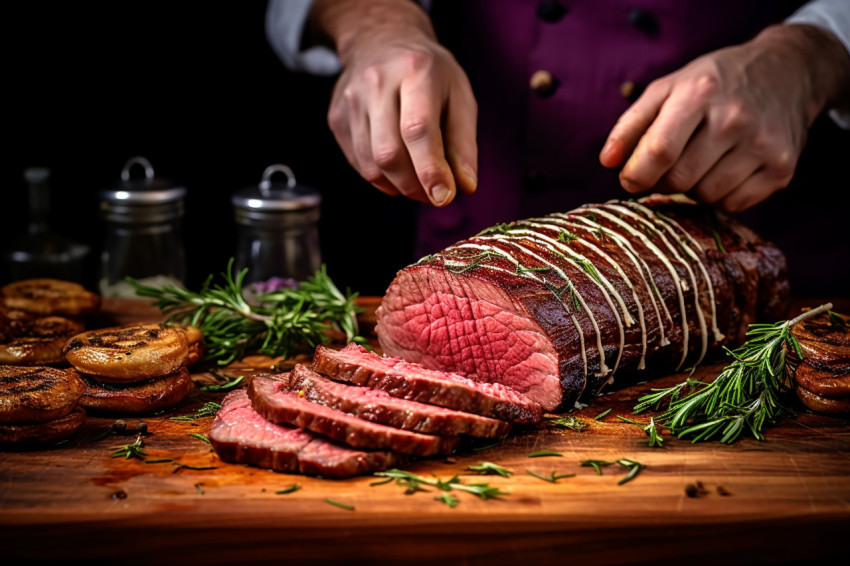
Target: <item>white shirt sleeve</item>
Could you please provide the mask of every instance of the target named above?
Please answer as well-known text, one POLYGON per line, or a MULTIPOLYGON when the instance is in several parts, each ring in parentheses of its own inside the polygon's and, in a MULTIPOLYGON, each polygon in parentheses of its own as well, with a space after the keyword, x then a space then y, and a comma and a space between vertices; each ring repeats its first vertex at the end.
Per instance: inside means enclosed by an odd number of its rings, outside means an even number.
MULTIPOLYGON (((316 75, 329 76, 339 73, 341 69, 339 59, 333 50, 325 46, 311 46, 302 50, 302 40, 307 18, 314 0, 269 0, 266 11, 265 28, 267 39, 277 55, 288 69, 316 75)), ((417 0, 426 11, 430 11, 431 0, 417 0)))
POLYGON ((340 72, 340 65, 336 52, 325 46, 312 46, 302 50, 301 46, 303 34, 308 14, 314 0, 269 0, 266 11, 265 28, 267 39, 277 55, 288 69, 323 76, 330 76, 340 72))
MULTIPOLYGON (((844 46, 850 54, 850 0, 811 0, 786 19, 785 23, 792 24, 807 24, 819 27, 832 33, 844 46)), ((842 129, 850 129, 850 106, 846 105, 842 107, 829 109, 829 115, 842 129)))

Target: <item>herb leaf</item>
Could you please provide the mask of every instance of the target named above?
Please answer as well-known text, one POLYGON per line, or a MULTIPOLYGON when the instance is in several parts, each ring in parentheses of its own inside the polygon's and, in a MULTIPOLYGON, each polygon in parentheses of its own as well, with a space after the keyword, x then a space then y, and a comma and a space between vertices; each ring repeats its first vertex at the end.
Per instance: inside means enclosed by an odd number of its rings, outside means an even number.
POLYGON ((468 470, 479 472, 484 475, 493 474, 501 475, 503 477, 510 477, 514 472, 491 462, 483 462, 478 465, 468 466, 468 470))
POLYGON ((582 432, 587 429, 589 425, 576 417, 567 415, 568 416, 547 416, 546 418, 548 426, 568 429, 578 432, 582 432))
POLYGON ((280 490, 273 492, 277 495, 285 494, 289 494, 299 490, 302 488, 299 484, 293 484, 281 490, 280 490))
POLYGON ((603 475, 601 467, 605 466, 609 466, 615 464, 616 462, 600 460, 592 459, 588 460, 581 461, 580 465, 583 467, 593 467, 597 474, 598 475, 603 475))
POLYGON ((337 501, 326 497, 325 502, 327 503, 345 510, 351 511, 355 511, 355 506, 337 501))
POLYGON ((627 482, 632 480, 642 469, 646 468, 646 466, 638 462, 628 459, 620 459, 616 461, 620 465, 629 469, 629 471, 625 477, 618 482, 618 485, 622 485, 627 482))
POLYGON ((577 474, 562 474, 558 475, 553 471, 550 476, 544 476, 536 473, 530 470, 525 470, 528 474, 539 479, 552 483, 557 483, 557 480, 564 478, 574 477, 577 474))
POLYGON ((530 458, 545 457, 561 457, 564 455, 556 451, 548 450, 541 450, 537 451, 534 451, 526 455, 530 458))
POLYGON ((434 500, 439 501, 447 505, 451 508, 456 507, 459 503, 459 499, 453 495, 449 493, 444 493, 435 497, 434 500))

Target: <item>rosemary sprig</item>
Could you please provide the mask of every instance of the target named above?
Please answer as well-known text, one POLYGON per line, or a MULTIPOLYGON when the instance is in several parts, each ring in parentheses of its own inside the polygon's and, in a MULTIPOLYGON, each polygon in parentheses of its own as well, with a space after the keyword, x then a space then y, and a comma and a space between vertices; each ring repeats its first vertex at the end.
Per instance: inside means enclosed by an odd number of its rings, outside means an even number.
POLYGON ((466 467, 468 470, 477 472, 483 475, 491 475, 496 474, 505 477, 510 477, 514 472, 491 462, 483 462, 480 464, 466 467))
POLYGON ((495 498, 507 494, 496 487, 493 487, 486 483, 468 484, 461 483, 457 475, 454 476, 448 480, 431 479, 398 469, 392 469, 375 473, 376 476, 394 478, 398 484, 405 486, 407 489, 406 493, 413 493, 417 491, 429 491, 422 487, 423 485, 433 487, 445 491, 457 490, 473 494, 483 500, 495 498))
POLYGON ((238 274, 233 273, 232 257, 223 276, 224 284, 212 284, 212 274, 197 293, 176 285, 150 286, 127 277, 139 296, 155 299, 154 303, 166 317, 166 323, 188 324, 200 328, 206 343, 204 359, 223 366, 254 352, 272 357, 287 356, 294 352, 312 350, 316 345, 330 341, 329 330, 337 330, 345 333, 347 341, 365 341, 359 334, 356 316, 362 309, 354 304, 357 294, 348 291, 344 294, 336 287, 328 275, 324 265, 312 276, 295 288, 286 288, 257 296, 256 304, 249 304, 243 292, 243 283, 248 270, 244 269, 238 274))
POLYGON ((658 430, 658 426, 653 416, 650 418, 650 422, 646 424, 635 421, 619 415, 616 415, 617 418, 630 424, 640 426, 649 437, 649 447, 663 447, 663 438, 658 430))
POLYGON ((594 420, 599 421, 604 418, 612 412, 612 408, 609 408, 601 413, 594 417, 594 420))
POLYGON ((275 490, 275 495, 288 494, 292 493, 301 489, 301 486, 298 484, 293 484, 283 489, 276 491, 275 490))
POLYGON ((749 340, 733 351, 727 350, 733 361, 723 369, 714 381, 707 383, 690 379, 666 389, 654 389, 652 393, 639 398, 634 410, 638 412, 660 405, 665 399, 669 399, 667 408, 658 418, 659 422, 679 438, 691 437, 693 443, 717 438, 724 443, 735 442, 746 430, 757 440, 764 440, 763 430, 766 426, 774 424, 791 412, 779 402, 787 367, 786 351, 791 350, 800 358, 804 357, 799 345, 791 331, 795 324, 832 308, 832 304, 828 303, 804 313, 791 320, 773 324, 751 324, 747 333, 749 340), (687 395, 680 396, 686 386, 689 391, 687 395))
POLYGON ((337 501, 326 497, 325 502, 327 503, 345 510, 351 511, 355 511, 355 506, 337 501))
POLYGON ((190 433, 189 436, 194 437, 208 444, 211 444, 210 440, 204 435, 199 433, 190 433))
POLYGON ((630 470, 625 477, 618 481, 618 485, 622 485, 627 482, 632 480, 642 469, 646 468, 646 466, 636 461, 624 458, 617 460, 617 463, 626 468, 630 470))
POLYGON ((557 474, 553 471, 550 476, 546 476, 536 473, 531 470, 526 470, 527 474, 547 482, 553 483, 557 483, 558 480, 564 478, 575 477, 576 474, 557 474))

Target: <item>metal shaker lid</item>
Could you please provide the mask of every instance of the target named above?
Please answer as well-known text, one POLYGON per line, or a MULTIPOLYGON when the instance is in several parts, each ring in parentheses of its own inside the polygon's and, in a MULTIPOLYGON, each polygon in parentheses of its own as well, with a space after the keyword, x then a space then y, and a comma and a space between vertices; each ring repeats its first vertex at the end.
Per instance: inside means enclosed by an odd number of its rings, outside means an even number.
POLYGON ((121 171, 121 182, 117 187, 101 191, 99 196, 103 202, 109 204, 134 205, 151 205, 166 204, 182 200, 186 194, 186 188, 166 179, 156 178, 151 164, 145 157, 137 156, 128 160, 121 171), (132 177, 131 172, 134 165, 142 166, 144 173, 144 178, 132 177))
POLYGON ((232 197, 232 204, 238 209, 242 209, 265 212, 287 212, 302 211, 318 207, 321 202, 321 194, 312 187, 298 184, 292 171, 288 166, 281 164, 275 164, 265 168, 260 184, 245 187, 237 191, 232 197), (275 182, 271 179, 276 173, 282 173, 287 177, 285 182, 275 182))

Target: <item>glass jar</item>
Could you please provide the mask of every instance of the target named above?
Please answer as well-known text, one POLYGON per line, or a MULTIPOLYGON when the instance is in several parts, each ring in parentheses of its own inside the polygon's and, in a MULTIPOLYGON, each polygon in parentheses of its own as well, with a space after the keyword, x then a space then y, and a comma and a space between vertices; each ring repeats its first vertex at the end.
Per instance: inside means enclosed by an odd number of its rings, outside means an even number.
POLYGON ((104 297, 136 298, 135 290, 124 278, 130 277, 144 283, 158 286, 167 283, 182 286, 185 282, 185 255, 182 237, 182 222, 186 189, 165 180, 155 178, 153 168, 147 159, 137 156, 128 160, 121 172, 121 183, 118 187, 100 192, 100 211, 106 227, 101 263, 99 289, 104 297), (144 178, 131 178, 131 169, 137 165, 144 169, 144 178))
POLYGON ((292 171, 287 165, 275 164, 266 168, 259 185, 245 187, 231 196, 238 235, 234 267, 236 273, 247 267, 246 283, 266 281, 274 277, 303 281, 318 270, 322 263, 318 232, 321 197, 317 190, 297 183, 292 171), (277 172, 286 176, 286 183, 273 182, 272 178, 277 172))

